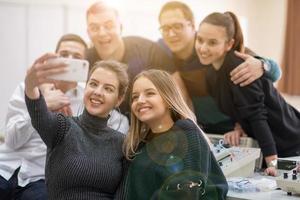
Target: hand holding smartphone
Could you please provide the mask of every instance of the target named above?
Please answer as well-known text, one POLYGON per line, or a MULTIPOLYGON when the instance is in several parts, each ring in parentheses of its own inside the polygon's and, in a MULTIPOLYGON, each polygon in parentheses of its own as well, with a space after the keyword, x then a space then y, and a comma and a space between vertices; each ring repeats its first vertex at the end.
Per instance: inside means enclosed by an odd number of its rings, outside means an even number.
POLYGON ((60 74, 57 74, 49 76, 50 79, 68 81, 81 82, 85 82, 87 79, 89 69, 89 65, 88 61, 79 59, 65 58, 60 57, 58 58, 52 59, 47 62, 58 63, 65 63, 67 66, 67 71, 60 74))

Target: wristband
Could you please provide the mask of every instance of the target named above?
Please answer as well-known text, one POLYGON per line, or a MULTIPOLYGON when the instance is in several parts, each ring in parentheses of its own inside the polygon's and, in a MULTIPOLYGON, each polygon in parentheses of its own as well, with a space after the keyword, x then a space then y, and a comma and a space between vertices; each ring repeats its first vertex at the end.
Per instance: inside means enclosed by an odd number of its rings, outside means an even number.
POLYGON ((264 71, 265 72, 269 72, 270 71, 270 67, 263 59, 259 60, 261 61, 261 65, 264 71))

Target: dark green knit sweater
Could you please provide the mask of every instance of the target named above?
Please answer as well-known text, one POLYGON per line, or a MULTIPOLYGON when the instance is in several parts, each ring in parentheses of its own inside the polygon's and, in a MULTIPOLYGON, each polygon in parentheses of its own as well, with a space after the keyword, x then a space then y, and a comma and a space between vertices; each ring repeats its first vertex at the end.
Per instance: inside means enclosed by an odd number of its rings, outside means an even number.
POLYGON ((77 200, 90 199, 101 199, 105 200, 112 199, 124 199, 123 194, 122 181, 126 162, 123 156, 122 151, 123 134, 107 127, 107 119, 99 118, 91 115, 85 110, 81 116, 77 117, 67 117, 60 113, 53 113, 47 110, 44 98, 42 96, 36 100, 31 100, 26 96, 26 102, 33 126, 37 131, 47 146, 47 156, 45 173, 49 196, 49 199, 57 200, 64 199, 77 200))
POLYGON ((126 182, 126 200, 131 200, 174 199, 178 200, 197 199, 225 199, 227 193, 228 187, 226 180, 211 151, 206 141, 200 131, 191 120, 178 120, 171 129, 166 132, 158 134, 153 134, 147 138, 147 142, 141 144, 138 153, 133 160, 130 165, 126 182), (190 181, 197 183, 202 182, 201 187, 193 187, 189 190, 190 181))

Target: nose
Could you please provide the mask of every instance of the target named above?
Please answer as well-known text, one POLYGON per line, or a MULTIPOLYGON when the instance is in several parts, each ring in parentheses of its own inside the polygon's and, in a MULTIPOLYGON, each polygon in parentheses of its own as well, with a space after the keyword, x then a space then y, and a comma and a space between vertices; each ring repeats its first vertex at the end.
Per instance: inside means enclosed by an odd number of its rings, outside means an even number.
POLYGON ((140 94, 137 100, 137 103, 144 103, 145 101, 145 97, 142 93, 141 96, 140 94))
POLYGON ((97 30, 98 35, 106 35, 107 31, 106 30, 103 26, 99 26, 98 32, 97 30))
POLYGON ((103 87, 102 86, 98 86, 98 87, 94 89, 94 94, 98 96, 103 96, 103 87))
POLYGON ((166 35, 170 37, 172 37, 176 36, 176 35, 175 31, 171 28, 167 31, 167 34, 166 35))
POLYGON ((199 44, 199 48, 200 52, 204 53, 205 52, 208 50, 208 47, 206 43, 204 43, 200 45, 199 44))

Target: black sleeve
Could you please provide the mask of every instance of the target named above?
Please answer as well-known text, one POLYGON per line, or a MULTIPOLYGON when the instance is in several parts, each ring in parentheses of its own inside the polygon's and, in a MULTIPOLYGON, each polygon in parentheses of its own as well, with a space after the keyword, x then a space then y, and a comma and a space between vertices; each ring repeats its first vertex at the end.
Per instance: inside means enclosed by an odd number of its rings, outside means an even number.
POLYGON ((256 55, 257 57, 257 54, 249 48, 247 47, 245 47, 245 53, 255 57, 256 55))
POLYGON ((28 98, 26 94, 25 95, 25 99, 27 108, 30 116, 32 125, 37 131, 48 148, 54 148, 54 146, 60 142, 69 128, 70 124, 68 122, 65 116, 61 113, 54 113, 48 110, 47 107, 44 97, 41 94, 39 99, 33 100, 28 98))
MULTIPOLYGON (((268 116, 267 110, 265 104, 265 95, 263 89, 263 85, 262 78, 258 79, 251 84, 247 86, 243 87, 236 85, 228 78, 225 80, 229 86, 232 95, 234 108, 230 108, 237 111, 238 118, 245 124, 249 125, 251 134, 256 138, 262 151, 265 156, 273 155, 277 154, 275 142, 270 128, 267 120, 268 116)), ((235 55, 233 51, 231 51, 227 54, 222 67, 227 77, 229 75, 230 71, 243 62, 243 60, 235 55)))
POLYGON ((275 142, 270 128, 267 120, 268 118, 268 113, 264 102, 265 100, 265 94, 264 94, 262 81, 259 79, 253 83, 248 86, 242 87, 237 86, 231 83, 231 89, 233 97, 234 104, 237 110, 237 112, 242 121, 250 125, 251 131, 253 135, 257 140, 262 151, 264 156, 274 155, 277 154, 275 142))

